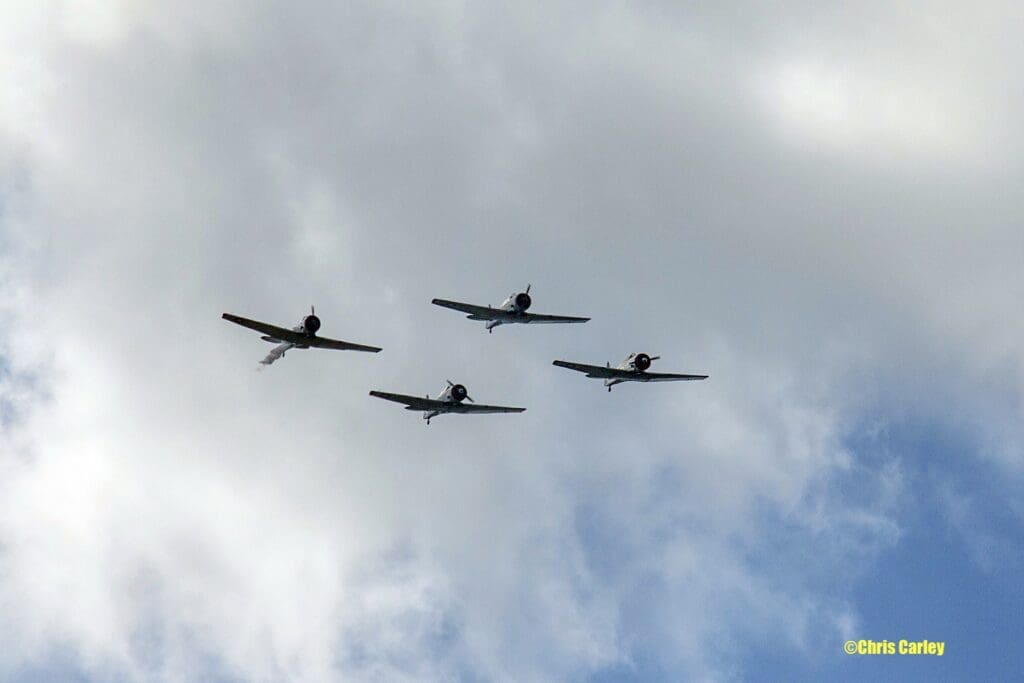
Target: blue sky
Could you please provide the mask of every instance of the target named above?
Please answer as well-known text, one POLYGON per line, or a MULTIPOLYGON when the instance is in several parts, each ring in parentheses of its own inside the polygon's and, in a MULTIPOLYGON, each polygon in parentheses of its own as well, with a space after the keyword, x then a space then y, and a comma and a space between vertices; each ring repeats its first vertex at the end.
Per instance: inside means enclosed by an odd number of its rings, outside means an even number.
POLYGON ((0 416, 0 679, 20 681, 651 680, 1006 680, 1020 671, 1024 423, 1024 323, 1014 314, 1024 293, 1019 122, 1024 106, 1012 84, 1024 55, 1013 33, 1016 5, 790 3, 761 8, 599 4, 591 7, 431 3, 409 8, 309 1, 283 7, 13 4, 0 11, 0 198, 0 416), (326 335, 385 347, 379 355, 297 351, 259 373, 265 343, 220 319, 222 311, 292 325, 314 303, 326 335), (591 316, 587 325, 483 328, 428 303, 433 296, 493 305, 530 283, 535 311, 591 316), (451 377, 481 402, 527 406, 523 415, 437 418, 432 424, 366 395, 369 390, 434 394, 451 377), (709 373, 708 382, 604 388, 550 364, 556 358, 603 364, 638 350, 662 356, 653 370, 709 373), (845 656, 845 639, 945 640, 943 658, 845 656))

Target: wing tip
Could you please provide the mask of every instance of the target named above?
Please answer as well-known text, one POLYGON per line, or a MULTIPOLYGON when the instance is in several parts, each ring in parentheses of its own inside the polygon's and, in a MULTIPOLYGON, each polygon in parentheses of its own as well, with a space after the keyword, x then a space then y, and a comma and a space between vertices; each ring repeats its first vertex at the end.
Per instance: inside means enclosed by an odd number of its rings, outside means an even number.
POLYGON ((380 347, 365 346, 362 348, 356 348, 350 350, 372 353, 378 353, 383 349, 380 347))

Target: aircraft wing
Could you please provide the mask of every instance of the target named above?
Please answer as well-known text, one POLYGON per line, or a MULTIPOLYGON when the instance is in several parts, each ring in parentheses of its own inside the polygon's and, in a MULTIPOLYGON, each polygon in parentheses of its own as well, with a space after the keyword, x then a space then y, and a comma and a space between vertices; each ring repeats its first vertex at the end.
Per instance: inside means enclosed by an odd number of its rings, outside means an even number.
POLYGON ((306 344, 311 347, 339 350, 345 350, 369 352, 375 353, 383 350, 379 347, 369 346, 338 340, 320 337, 307 338, 306 344))
POLYGON ((670 381, 703 380, 708 378, 708 375, 684 374, 643 372, 634 374, 634 379, 641 381, 651 382, 670 381))
POLYGON ((293 343, 299 346, 323 348, 328 349, 373 352, 379 352, 382 348, 363 345, 317 336, 309 336, 303 333, 227 313, 223 313, 222 318, 229 321, 265 334, 279 341, 293 343))
POLYGON ((669 381, 700 380, 707 379, 707 375, 661 373, 642 372, 556 360, 553 365, 585 373, 587 377, 607 379, 620 379, 640 381, 669 381))
POLYGON ((536 324, 571 323, 584 323, 591 319, 587 317, 560 316, 554 315, 536 314, 524 313, 517 316, 518 321, 523 323, 536 324))
POLYGON ((407 410, 422 411, 438 411, 456 413, 516 413, 525 411, 525 408, 495 406, 449 401, 378 391, 369 391, 372 396, 395 402, 404 404, 407 410))
POLYGON ((447 412, 460 413, 477 413, 481 414, 488 413, 520 413, 525 411, 525 408, 514 407, 494 406, 471 403, 459 402, 461 403, 448 404, 447 412))
POLYGON ((629 372, 607 367, 558 360, 554 360, 553 365, 566 368, 572 370, 585 373, 587 377, 608 379, 613 378, 620 378, 626 376, 632 376, 634 373, 629 372))
POLYGON ((297 333, 292 330, 253 320, 227 313, 223 313, 221 318, 256 331, 261 332, 278 340, 301 344, 306 344, 309 338, 305 334, 297 333))
POLYGON ((467 313, 469 319, 486 321, 502 319, 500 320, 509 319, 510 314, 506 311, 489 307, 470 304, 435 298, 431 303, 435 305, 467 313))
POLYGON ((436 410, 448 404, 448 402, 429 398, 371 390, 369 395, 391 401, 404 404, 408 410, 418 410, 427 411, 436 410))

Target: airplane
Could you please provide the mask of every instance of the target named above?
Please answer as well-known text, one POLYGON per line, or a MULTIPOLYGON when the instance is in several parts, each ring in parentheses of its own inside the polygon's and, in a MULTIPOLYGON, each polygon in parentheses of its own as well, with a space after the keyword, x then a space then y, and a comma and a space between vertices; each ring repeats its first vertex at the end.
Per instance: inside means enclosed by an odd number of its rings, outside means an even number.
POLYGON ((583 317, 561 316, 527 313, 533 299, 529 296, 530 287, 529 283, 525 291, 511 294, 499 307, 481 306, 435 298, 431 303, 443 307, 467 313, 467 319, 487 321, 485 326, 490 334, 498 325, 515 323, 528 324, 581 323, 587 322, 591 318, 583 317))
POLYGON ((651 373, 647 372, 653 360, 658 360, 660 356, 651 356, 645 353, 632 353, 614 369, 608 362, 605 367, 557 360, 553 361, 553 365, 585 373, 587 377, 605 379, 604 384, 610 393, 613 386, 620 383, 632 381, 641 382, 680 381, 689 380, 705 380, 709 375, 657 373, 651 373))
POLYGON ((222 318, 234 323, 263 333, 262 340, 277 344, 260 363, 268 366, 285 355, 287 351, 293 349, 318 348, 359 351, 376 353, 382 350, 380 347, 368 346, 317 336, 317 332, 321 326, 321 322, 315 313, 315 308, 311 306, 311 313, 303 318, 297 327, 288 329, 253 320, 227 313, 222 314, 222 318))
POLYGON ((384 392, 373 390, 368 393, 372 396, 399 403, 406 404, 406 410, 415 411, 419 410, 424 411, 423 418, 429 426, 431 419, 445 413, 519 413, 524 412, 525 408, 484 405, 475 403, 469 395, 465 386, 461 384, 456 384, 446 379, 447 385, 441 392, 436 399, 430 399, 429 394, 424 398, 407 395, 384 392), (472 405, 464 403, 467 399, 472 405))

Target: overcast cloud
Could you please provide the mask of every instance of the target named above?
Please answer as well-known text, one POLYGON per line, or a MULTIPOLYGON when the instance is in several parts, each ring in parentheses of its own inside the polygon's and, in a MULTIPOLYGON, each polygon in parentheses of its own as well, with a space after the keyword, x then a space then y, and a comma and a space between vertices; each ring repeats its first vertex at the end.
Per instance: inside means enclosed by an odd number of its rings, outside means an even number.
POLYGON ((978 670, 996 680, 1019 670, 998 643, 1020 628, 1024 455, 1024 275, 1020 7, 1015 3, 793 3, 705 9, 656 3, 514 5, 296 2, 278 5, 5 2, 0 10, 0 425, 0 677, 34 681, 50 674, 91 681, 602 680, 931 677, 978 670), (326 335, 385 347, 379 355, 295 351, 262 373, 254 370, 267 345, 218 317, 224 311, 292 325, 314 303, 326 335), (531 283, 536 311, 594 317, 586 326, 502 327, 493 333, 428 303, 433 296, 490 304, 531 283), (704 383, 604 388, 549 364, 554 358, 614 363, 633 350, 663 355, 656 370, 710 373, 704 383), (438 418, 431 426, 366 392, 436 393, 447 378, 465 383, 478 401, 528 407, 523 415, 438 418), (848 658, 840 651, 846 638, 945 638, 951 653, 941 663, 848 658), (984 627, 968 604, 991 611, 984 627))

